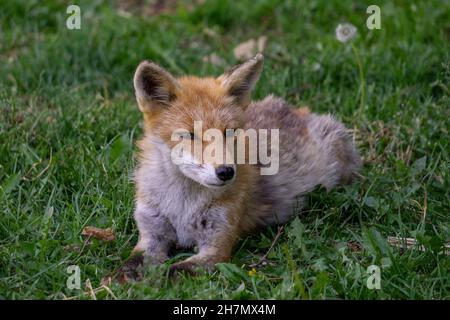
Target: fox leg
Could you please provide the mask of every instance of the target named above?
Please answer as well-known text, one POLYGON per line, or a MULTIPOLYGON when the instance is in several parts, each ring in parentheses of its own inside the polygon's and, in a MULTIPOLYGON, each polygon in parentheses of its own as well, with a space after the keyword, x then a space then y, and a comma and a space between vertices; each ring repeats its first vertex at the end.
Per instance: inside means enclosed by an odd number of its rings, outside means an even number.
POLYGON ((135 218, 139 231, 139 239, 137 244, 133 250, 133 255, 140 254, 147 258, 154 263, 162 263, 168 259, 168 252, 177 239, 175 230, 169 222, 166 217, 160 214, 159 210, 148 205, 138 203, 135 212, 135 218))
POLYGON ((135 280, 139 280, 142 275, 141 269, 144 263, 148 261, 149 263, 158 264, 162 263, 168 259, 168 253, 171 247, 176 240, 176 235, 175 231, 168 221, 158 211, 158 210, 147 205, 138 204, 135 211, 135 216, 139 232, 139 239, 137 244, 133 250, 130 257, 126 260, 122 267, 116 272, 115 277, 120 282, 126 282, 130 279, 135 280))
POLYGON ((170 274, 172 275, 179 271, 186 271, 191 274, 194 273, 194 269, 198 267, 203 267, 209 269, 213 268, 215 264, 228 261, 231 255, 232 249, 236 240, 232 232, 228 231, 209 235, 203 238, 198 244, 199 249, 198 253, 180 262, 173 264, 170 268, 170 274))

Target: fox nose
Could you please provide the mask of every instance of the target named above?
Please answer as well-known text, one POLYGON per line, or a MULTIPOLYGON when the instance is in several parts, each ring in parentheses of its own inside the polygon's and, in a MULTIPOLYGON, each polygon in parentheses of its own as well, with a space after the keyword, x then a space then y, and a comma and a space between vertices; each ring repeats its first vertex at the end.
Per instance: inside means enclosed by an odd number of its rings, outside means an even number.
POLYGON ((219 179, 223 181, 231 180, 233 178, 234 174, 235 173, 233 168, 228 166, 221 166, 215 169, 216 173, 216 174, 219 179))

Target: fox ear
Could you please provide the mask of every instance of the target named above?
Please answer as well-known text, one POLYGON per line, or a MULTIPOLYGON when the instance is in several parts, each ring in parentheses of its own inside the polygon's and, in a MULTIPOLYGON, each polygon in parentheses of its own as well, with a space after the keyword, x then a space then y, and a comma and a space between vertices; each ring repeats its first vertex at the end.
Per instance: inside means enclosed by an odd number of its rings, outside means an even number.
POLYGON ((141 112, 152 113, 165 106, 169 105, 176 98, 176 94, 179 87, 177 80, 167 71, 155 63, 147 61, 143 61, 138 66, 134 76, 134 85, 136 98, 141 112))
POLYGON ((263 61, 264 59, 262 54, 258 53, 255 57, 247 61, 240 65, 238 65, 228 71, 219 77, 218 79, 226 89, 229 95, 233 97, 237 103, 246 106, 250 101, 251 93, 261 73, 263 66, 263 61))

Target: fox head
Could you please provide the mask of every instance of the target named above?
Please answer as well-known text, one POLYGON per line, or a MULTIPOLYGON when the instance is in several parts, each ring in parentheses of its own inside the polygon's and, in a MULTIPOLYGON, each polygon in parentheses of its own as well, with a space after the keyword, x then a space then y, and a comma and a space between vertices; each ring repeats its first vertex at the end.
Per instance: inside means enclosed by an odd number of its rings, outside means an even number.
POLYGON ((220 134, 225 142, 227 134, 244 126, 244 113, 251 100, 251 93, 261 73, 263 65, 263 57, 260 53, 255 57, 233 68, 216 78, 211 77, 203 78, 188 76, 176 78, 163 68, 152 62, 144 61, 139 64, 134 76, 134 85, 137 102, 144 117, 145 139, 151 139, 158 150, 166 155, 180 145, 180 140, 190 148, 183 148, 179 161, 172 161, 175 168, 185 176, 208 188, 221 188, 232 183, 238 174, 236 165, 234 161, 227 161, 234 145, 222 143, 223 148, 213 148, 213 153, 224 153, 221 158, 214 154, 211 158, 206 156, 208 146, 216 140, 218 136, 214 134, 214 140, 209 137, 207 133, 213 129, 220 134))

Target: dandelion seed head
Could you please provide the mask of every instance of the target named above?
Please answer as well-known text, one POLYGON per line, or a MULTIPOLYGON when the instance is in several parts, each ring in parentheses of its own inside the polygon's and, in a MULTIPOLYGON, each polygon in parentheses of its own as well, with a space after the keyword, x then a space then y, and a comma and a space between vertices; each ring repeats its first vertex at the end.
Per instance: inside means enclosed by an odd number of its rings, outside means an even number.
POLYGON ((336 29, 336 37, 340 42, 344 43, 352 39, 356 36, 357 30, 357 29, 354 25, 347 23, 342 23, 344 24, 339 24, 336 29))

